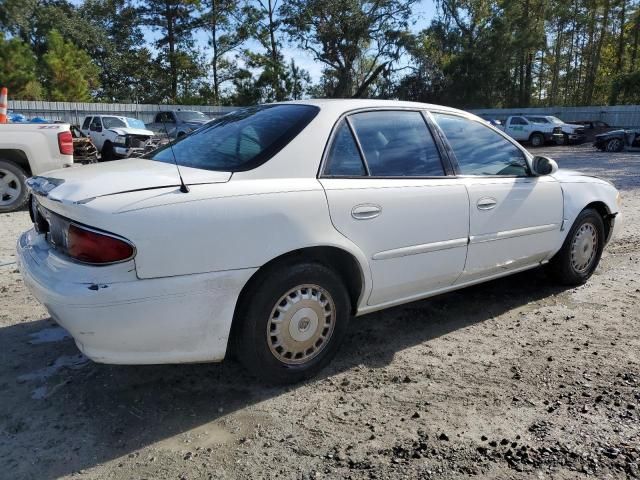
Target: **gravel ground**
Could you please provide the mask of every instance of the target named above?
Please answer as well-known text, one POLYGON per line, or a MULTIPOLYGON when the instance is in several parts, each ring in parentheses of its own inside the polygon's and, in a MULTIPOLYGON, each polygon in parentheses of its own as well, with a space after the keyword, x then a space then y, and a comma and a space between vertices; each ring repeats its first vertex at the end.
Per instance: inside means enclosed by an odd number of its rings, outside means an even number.
POLYGON ((30 225, 27 212, 0 215, 0 477, 15 479, 79 478, 84 479, 381 478, 515 478, 519 479, 638 478, 640 459, 640 310, 640 155, 596 153, 588 146, 537 149, 535 153, 553 156, 563 168, 574 168, 612 180, 623 193, 624 230, 606 249, 599 269, 586 286, 567 290, 549 283, 542 272, 534 271, 355 319, 339 356, 320 377, 290 388, 264 388, 245 375, 236 364, 127 367, 95 364, 80 355, 73 343, 26 290, 13 263, 16 235, 30 225))

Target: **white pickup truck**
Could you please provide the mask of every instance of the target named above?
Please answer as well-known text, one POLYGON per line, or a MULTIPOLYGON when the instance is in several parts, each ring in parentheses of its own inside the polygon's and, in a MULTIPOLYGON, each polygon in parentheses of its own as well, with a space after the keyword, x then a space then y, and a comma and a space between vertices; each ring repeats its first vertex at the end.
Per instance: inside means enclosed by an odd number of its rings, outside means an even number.
POLYGON ((101 161, 108 161, 130 157, 134 152, 144 150, 154 135, 153 131, 148 130, 142 121, 134 118, 112 115, 94 115, 85 117, 80 130, 92 140, 96 147, 101 153, 101 161))
POLYGON ((17 123, 15 124, 0 124, 0 213, 10 212, 22 208, 29 199, 25 182, 28 177, 34 175, 39 175, 47 171, 73 166, 73 139, 69 124, 41 124, 17 123))
POLYGON ((553 141, 558 144, 583 141, 585 137, 584 125, 575 125, 566 123, 554 116, 536 115, 528 116, 511 116, 507 118, 504 127, 504 131, 513 138, 519 141, 530 142, 532 146, 537 147, 542 146, 547 142, 553 141))

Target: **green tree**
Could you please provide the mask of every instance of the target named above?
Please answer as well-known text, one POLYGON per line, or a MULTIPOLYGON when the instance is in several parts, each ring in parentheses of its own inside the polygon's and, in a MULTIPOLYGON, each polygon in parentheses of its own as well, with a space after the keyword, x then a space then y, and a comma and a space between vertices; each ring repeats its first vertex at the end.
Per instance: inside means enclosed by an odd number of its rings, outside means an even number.
POLYGON ((2 34, 0 34, 0 86, 7 87, 11 98, 16 99, 33 100, 42 98, 42 87, 37 79, 36 72, 36 60, 35 56, 28 45, 17 37, 6 40, 2 34))
POLYGON ((325 83, 329 89, 327 95, 333 97, 360 97, 366 94, 370 85, 382 74, 391 70, 393 63, 399 60, 402 52, 412 6, 416 0, 291 0, 282 6, 281 12, 290 38, 302 48, 310 52, 316 60, 326 65, 325 73, 332 78, 325 83), (357 74, 364 61, 368 67, 357 79, 357 74))
POLYGON ((98 77, 99 71, 97 67, 86 52, 78 48, 69 41, 65 41, 60 33, 56 30, 52 30, 47 37, 47 51, 43 57, 44 70, 49 99, 53 101, 74 101, 78 102, 91 101, 92 93, 99 85, 98 77))

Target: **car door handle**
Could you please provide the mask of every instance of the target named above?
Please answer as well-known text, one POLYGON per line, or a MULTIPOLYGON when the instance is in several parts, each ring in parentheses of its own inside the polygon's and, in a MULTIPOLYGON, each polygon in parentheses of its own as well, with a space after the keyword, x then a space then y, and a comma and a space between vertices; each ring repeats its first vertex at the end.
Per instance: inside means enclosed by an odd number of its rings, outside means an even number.
POLYGON ((479 199, 477 203, 477 208, 480 210, 489 210, 495 208, 497 204, 497 200, 494 198, 489 197, 485 197, 480 199, 479 199))
POLYGON ((372 204, 363 204, 361 205, 357 205, 352 208, 351 214, 354 219, 361 220, 372 219, 380 215, 383 209, 380 206, 372 204))

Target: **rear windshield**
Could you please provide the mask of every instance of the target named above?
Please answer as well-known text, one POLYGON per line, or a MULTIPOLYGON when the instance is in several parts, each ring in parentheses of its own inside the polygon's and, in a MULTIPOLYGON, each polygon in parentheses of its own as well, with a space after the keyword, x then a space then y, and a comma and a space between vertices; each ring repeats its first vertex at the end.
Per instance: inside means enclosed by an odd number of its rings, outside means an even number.
POLYGON ((240 109, 210 122, 192 133, 149 154, 150 159, 167 163, 173 163, 175 159, 179 165, 209 170, 237 172, 249 170, 258 166, 270 159, 302 131, 317 114, 319 110, 316 106, 302 105, 281 104, 258 106, 240 109))

